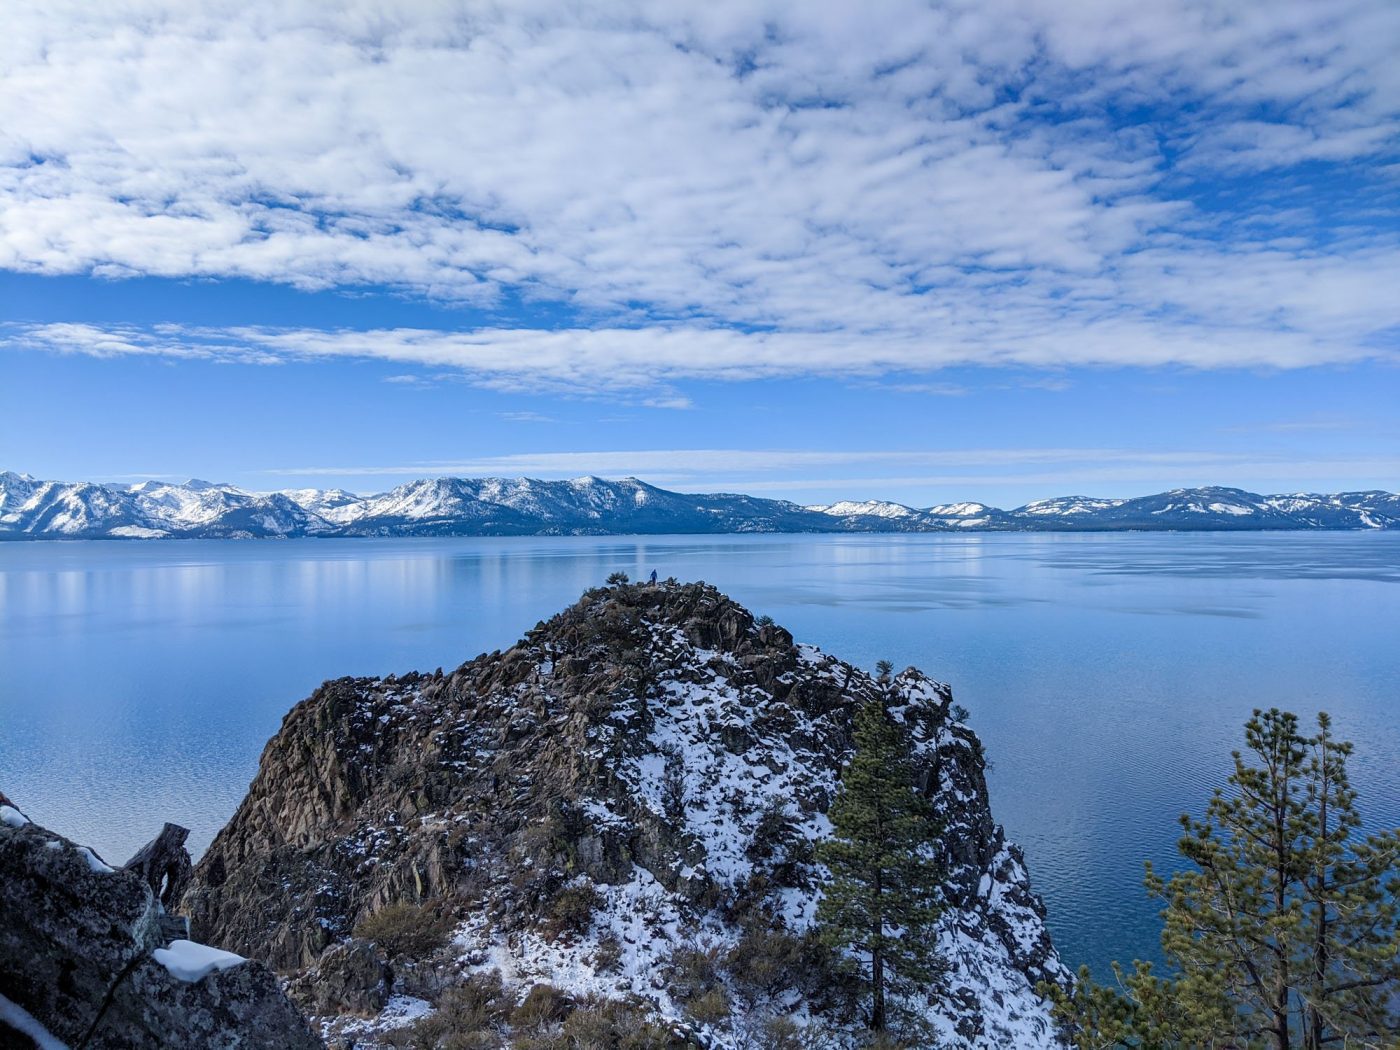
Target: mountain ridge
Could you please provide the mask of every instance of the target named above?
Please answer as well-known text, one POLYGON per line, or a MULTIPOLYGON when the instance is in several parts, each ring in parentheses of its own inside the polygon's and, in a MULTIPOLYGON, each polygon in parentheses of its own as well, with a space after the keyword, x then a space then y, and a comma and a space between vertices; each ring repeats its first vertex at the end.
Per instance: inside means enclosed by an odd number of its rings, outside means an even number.
POLYGON ((203 481, 107 484, 42 480, 5 470, 0 473, 0 540, 49 539, 257 538, 391 536, 474 536, 655 534, 1024 531, 1382 530, 1400 528, 1400 495, 1379 490, 1263 495, 1236 488, 1208 486, 1127 498, 1064 496, 1039 499, 1008 511, 973 501, 919 508, 881 499, 808 505, 735 493, 692 494, 669 491, 632 477, 610 480, 590 476, 561 481, 520 478, 431 478, 412 481, 381 493, 360 496, 342 489, 259 492, 203 481))

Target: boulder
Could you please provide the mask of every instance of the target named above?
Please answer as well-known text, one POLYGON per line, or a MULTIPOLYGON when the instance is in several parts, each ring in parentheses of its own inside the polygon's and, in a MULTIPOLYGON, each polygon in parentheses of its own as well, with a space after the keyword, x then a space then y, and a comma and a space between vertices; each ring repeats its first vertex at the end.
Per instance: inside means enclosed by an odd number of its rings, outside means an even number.
POLYGON ((158 904, 142 880, 110 869, 97 855, 31 823, 14 826, 0 823, 0 916, 0 992, 45 1024, 56 1038, 73 1045, 82 1043, 96 1024, 110 987, 160 944, 158 904))
POLYGON ((265 1047, 283 1050, 309 1050, 323 1046, 320 1040, 313 1036, 302 1013, 284 996, 273 973, 261 964, 247 962, 214 971, 194 982, 182 979, 148 956, 117 986, 110 1008, 86 1045, 91 1050, 150 1050, 200 1047, 204 1050, 248 1050, 265 1047))
POLYGON ((289 992, 310 1014, 319 1016, 338 1015, 372 1016, 379 1013, 388 1002, 392 973, 388 964, 372 943, 359 939, 352 940, 330 946, 321 956, 315 968, 301 975, 289 987, 289 992))
MULTIPOLYGON (((322 1045, 264 965, 193 944, 186 954, 165 943, 172 924, 142 873, 115 869, 90 850, 32 823, 11 806, 0 807, 0 993, 57 1041, 87 1050, 167 1050, 277 1047, 286 1050, 314 1050, 322 1045), (189 971, 173 963, 187 956, 217 961, 207 972, 189 971)), ((28 1047, 33 1041, 0 1021, 0 1046, 28 1047)))

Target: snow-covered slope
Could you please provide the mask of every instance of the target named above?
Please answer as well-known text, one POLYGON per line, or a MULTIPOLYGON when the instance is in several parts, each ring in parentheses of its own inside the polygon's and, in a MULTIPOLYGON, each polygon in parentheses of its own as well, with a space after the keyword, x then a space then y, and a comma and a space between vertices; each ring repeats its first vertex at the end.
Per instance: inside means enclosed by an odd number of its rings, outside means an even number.
POLYGON ((846 501, 810 506, 737 494, 689 494, 664 490, 631 477, 614 481, 588 476, 560 482, 525 478, 437 478, 414 481, 381 494, 359 495, 340 489, 253 493, 227 485, 193 480, 180 484, 150 481, 132 485, 69 484, 6 471, 0 474, 0 539, 51 538, 263 537, 321 536, 655 534, 771 532, 883 532, 1112 530, 1385 529, 1400 527, 1400 496, 1382 491, 1265 496, 1228 488, 1186 489, 1131 499, 1068 497, 1038 500, 1010 512, 975 502, 946 503, 920 509, 884 500, 846 501))
MULTIPOLYGON (((0 528, 37 535, 68 537, 95 535, 136 535, 144 531, 156 534, 134 499, 118 489, 88 483, 64 484, 53 482, 28 482, 28 492, 0 516, 0 528)), ((15 485, 17 496, 22 490, 22 485, 15 485)))
POLYGON ((897 519, 911 519, 919 517, 919 512, 908 506, 891 502, 875 500, 868 500, 863 502, 841 501, 833 504, 809 506, 805 509, 835 517, 868 516, 897 519))
POLYGON ((362 516, 366 498, 342 489, 308 489, 285 490, 282 494, 312 515, 326 522, 338 525, 348 524, 362 516))
MULTIPOLYGON (((1296 529, 1379 529, 1400 527, 1395 498, 1380 492, 1321 495, 1264 496, 1235 488, 1205 487, 1173 490, 1150 496, 1112 501, 1076 502, 1073 520, 1083 528, 1173 528, 1187 530, 1296 529)), ((1012 513, 1021 515, 1044 504, 1035 504, 1012 513)), ((1068 517, 1060 516, 1052 520, 1064 522, 1068 517)))
POLYGON ((939 526, 963 530, 974 529, 1015 527, 1011 517, 1004 511, 976 502, 960 502, 932 506, 924 512, 928 520, 939 526))
POLYGON ((29 500, 34 490, 40 483, 30 475, 8 471, 0 471, 0 522, 7 515, 17 512, 19 507, 29 500))
POLYGON ((1127 501, 1120 499, 1098 499, 1080 496, 1066 496, 1033 501, 1020 508, 1016 513, 1027 516, 1047 518, 1091 515, 1115 508, 1127 501))
POLYGON ((0 538, 156 538, 178 536, 225 537, 277 537, 325 534, 335 527, 282 493, 258 494, 223 485, 194 480, 180 484, 150 481, 128 486, 38 481, 22 474, 0 473, 0 538))

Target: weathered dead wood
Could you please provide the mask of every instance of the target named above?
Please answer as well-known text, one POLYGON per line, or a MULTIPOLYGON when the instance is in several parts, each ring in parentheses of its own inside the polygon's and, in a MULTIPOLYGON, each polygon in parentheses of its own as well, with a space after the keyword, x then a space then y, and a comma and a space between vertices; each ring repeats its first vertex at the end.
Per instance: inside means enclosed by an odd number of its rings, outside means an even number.
POLYGON ((184 845, 189 833, 189 829, 170 823, 165 823, 159 835, 140 850, 123 866, 123 870, 136 872, 142 876, 167 910, 173 910, 183 894, 192 874, 192 864, 190 856, 184 845))

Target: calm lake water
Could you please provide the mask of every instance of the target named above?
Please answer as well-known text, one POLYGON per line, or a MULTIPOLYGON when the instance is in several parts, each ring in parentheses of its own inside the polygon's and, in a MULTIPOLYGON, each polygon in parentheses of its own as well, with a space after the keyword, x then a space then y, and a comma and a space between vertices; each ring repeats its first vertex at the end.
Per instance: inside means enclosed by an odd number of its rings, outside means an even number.
POLYGON ((1024 847, 1060 950, 1070 964, 1156 956, 1157 910, 1140 889, 1143 859, 1171 867, 1181 811, 1200 812, 1212 786, 1223 781, 1244 720, 1257 706, 1332 712, 1340 734, 1357 742, 1352 771, 1368 823, 1400 825, 1400 533, 634 538, 0 543, 0 786, 39 821, 122 861, 169 819, 190 826, 197 853, 234 810, 284 712, 325 678, 451 667, 484 650, 502 648, 615 569, 708 580, 806 640, 868 668, 881 658, 917 666, 950 683, 988 747, 994 814, 1024 847))

